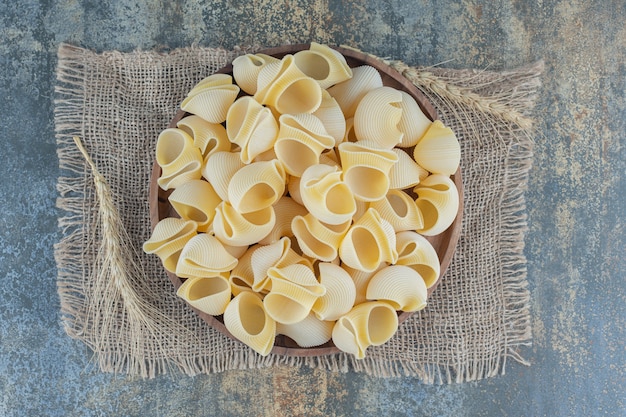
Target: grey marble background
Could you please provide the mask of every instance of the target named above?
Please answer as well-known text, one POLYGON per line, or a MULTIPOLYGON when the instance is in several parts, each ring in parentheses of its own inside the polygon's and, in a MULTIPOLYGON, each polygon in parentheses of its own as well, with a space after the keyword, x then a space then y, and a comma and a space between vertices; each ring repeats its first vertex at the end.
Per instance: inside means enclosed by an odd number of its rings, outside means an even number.
POLYGON ((0 0, 0 162, 0 315, 0 416, 368 416, 626 416, 626 263, 625 259, 626 185, 626 3, 622 0, 510 0, 410 1, 388 0, 339 1, 323 0, 230 0, 173 2, 162 0, 24 0, 17 2, 0 0), (352 45, 369 52, 414 64, 501 70, 543 59, 547 66, 537 110, 538 132, 528 194, 529 230, 526 249, 532 304, 533 345, 521 353, 533 364, 528 367, 509 361, 506 375, 478 382, 428 387, 411 378, 377 379, 358 374, 338 374, 302 369, 272 369, 233 372, 192 378, 174 374, 146 381, 99 373, 90 361, 90 352, 83 344, 67 337, 60 324, 53 245, 60 238, 55 205, 58 170, 53 123, 53 88, 58 43, 66 42, 96 50, 169 49, 193 44, 228 47, 255 44, 268 46, 309 41, 352 45))

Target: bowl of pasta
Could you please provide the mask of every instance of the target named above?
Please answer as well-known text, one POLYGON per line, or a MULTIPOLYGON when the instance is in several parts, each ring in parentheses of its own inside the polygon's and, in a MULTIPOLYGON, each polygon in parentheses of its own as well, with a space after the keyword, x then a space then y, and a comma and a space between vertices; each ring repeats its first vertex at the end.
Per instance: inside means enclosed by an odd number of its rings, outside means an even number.
POLYGON ((214 329, 249 346, 260 355, 315 356, 346 352, 361 360, 369 347, 385 344, 409 316, 426 307, 452 257, 460 234, 463 203, 459 144, 455 133, 438 119, 435 108, 411 82, 381 60, 351 49, 312 43, 279 47, 237 57, 231 64, 199 81, 189 92, 169 126, 158 135, 150 189, 151 238, 144 243, 144 252, 158 256, 177 293, 214 329))

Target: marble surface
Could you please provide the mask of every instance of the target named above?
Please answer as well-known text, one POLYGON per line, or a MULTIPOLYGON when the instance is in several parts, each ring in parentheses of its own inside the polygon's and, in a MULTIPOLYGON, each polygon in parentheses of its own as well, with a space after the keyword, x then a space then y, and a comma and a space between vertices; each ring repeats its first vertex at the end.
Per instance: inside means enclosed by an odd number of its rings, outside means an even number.
POLYGON ((412 416, 626 416, 626 263, 624 254, 626 211, 626 25, 626 4, 621 0, 503 0, 419 1, 230 0, 173 2, 162 0, 26 0, 0 3, 0 74, 1 146, 0 257, 0 416, 198 416, 205 415, 324 416, 379 415, 412 416), (61 41, 97 50, 169 49, 194 44, 209 46, 268 45, 313 41, 336 44, 348 44, 378 55, 399 59, 411 64, 501 70, 543 59, 547 66, 538 103, 535 159, 527 195, 529 228, 526 249, 532 304, 533 345, 521 352, 531 367, 509 361, 506 374, 478 382, 428 387, 411 378, 378 379, 358 374, 336 374, 305 369, 272 369, 230 372, 192 378, 172 374, 145 381, 97 372, 87 347, 65 335, 60 322, 53 245, 60 237, 55 185, 59 173, 54 134, 53 109, 56 51, 61 41))

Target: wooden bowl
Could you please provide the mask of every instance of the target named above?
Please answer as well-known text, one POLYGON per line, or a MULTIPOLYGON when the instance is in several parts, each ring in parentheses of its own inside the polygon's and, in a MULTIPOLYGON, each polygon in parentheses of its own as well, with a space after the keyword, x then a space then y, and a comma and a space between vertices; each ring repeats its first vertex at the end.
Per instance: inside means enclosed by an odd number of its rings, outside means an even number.
MULTIPOLYGON (((377 69, 381 76, 384 85, 405 91, 415 99, 426 116, 432 120, 437 120, 437 114, 435 108, 419 90, 408 80, 397 71, 375 58, 354 50, 339 47, 335 47, 345 58, 348 64, 352 68, 363 65, 369 65, 377 69)), ((460 235, 461 229, 463 206, 463 190, 460 167, 452 177, 458 190, 459 196, 459 207, 457 215, 451 226, 441 234, 427 238, 435 249, 439 257, 441 266, 441 277, 449 266, 460 235)), ((151 224, 153 229, 160 220, 167 217, 179 217, 167 200, 172 191, 164 191, 158 186, 157 181, 161 174, 161 169, 155 160, 150 183, 150 210, 151 224)), ((330 341, 323 345, 312 348, 301 348, 291 339, 282 335, 278 335, 271 353, 289 356, 318 356, 338 353, 339 349, 330 341)), ((278 47, 264 50, 258 52, 280 58, 287 54, 292 54, 301 50, 309 49, 309 44, 299 44, 278 47)), ((225 327, 222 316, 213 316, 194 309, 199 316, 211 326, 227 336, 237 340, 225 327)), ((184 280, 172 273, 166 271, 176 291, 184 280)), ((176 127, 177 122, 190 114, 179 110, 168 127, 176 127)), ((232 74, 232 65, 228 65, 216 72, 221 73, 232 74)), ((399 322, 406 320, 413 313, 399 312, 399 322)), ((428 291, 429 297, 436 288, 441 278, 428 291)))

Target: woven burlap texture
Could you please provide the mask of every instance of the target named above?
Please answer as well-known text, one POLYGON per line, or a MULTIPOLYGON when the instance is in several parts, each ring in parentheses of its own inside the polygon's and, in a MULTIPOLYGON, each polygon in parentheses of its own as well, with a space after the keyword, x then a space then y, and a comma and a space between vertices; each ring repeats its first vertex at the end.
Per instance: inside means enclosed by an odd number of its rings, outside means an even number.
POLYGON ((454 129, 461 144, 465 203, 462 232, 455 256, 427 308, 404 322, 392 340, 382 346, 368 348, 366 360, 357 360, 345 354, 316 357, 259 356, 244 345, 226 337, 204 323, 176 294, 157 257, 141 253, 141 244, 150 237, 148 190, 157 136, 170 122, 184 96, 195 84, 246 50, 193 47, 166 52, 98 53, 65 44, 58 51, 55 115, 59 162, 62 174, 58 180, 58 205, 65 213, 58 221, 63 235, 55 250, 62 321, 69 336, 81 340, 94 351, 94 360, 102 371, 149 377, 175 369, 188 375, 273 366, 305 366, 341 372, 353 371, 378 376, 416 376, 426 383, 464 382, 504 373, 508 357, 524 363, 519 348, 532 342, 525 259, 523 252, 526 223, 524 192, 532 161, 531 114, 543 67, 542 62, 505 72, 410 67, 399 61, 387 61, 415 84, 434 104, 442 121, 454 129), (71 138, 79 136, 108 185, 148 281, 137 284, 135 293, 169 319, 160 332, 133 322, 118 287, 95 282, 100 234, 98 204, 91 171, 71 138), (100 314, 104 305, 115 314, 100 314))

